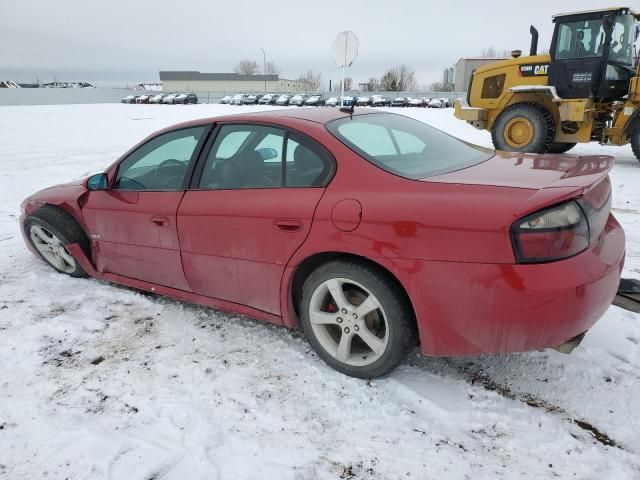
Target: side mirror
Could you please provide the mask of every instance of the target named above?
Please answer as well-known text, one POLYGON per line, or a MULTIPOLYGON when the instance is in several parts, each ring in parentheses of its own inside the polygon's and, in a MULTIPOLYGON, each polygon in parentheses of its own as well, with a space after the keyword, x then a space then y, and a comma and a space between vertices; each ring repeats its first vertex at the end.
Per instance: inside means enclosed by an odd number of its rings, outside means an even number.
POLYGON ((101 173, 92 176, 88 178, 86 185, 88 190, 92 191, 101 190, 106 190, 108 187, 108 178, 105 173, 101 173))
POLYGON ((276 149, 268 147, 264 147, 266 148, 261 148, 256 150, 258 154, 260 154, 262 160, 270 160, 275 158, 278 156, 278 152, 276 149))

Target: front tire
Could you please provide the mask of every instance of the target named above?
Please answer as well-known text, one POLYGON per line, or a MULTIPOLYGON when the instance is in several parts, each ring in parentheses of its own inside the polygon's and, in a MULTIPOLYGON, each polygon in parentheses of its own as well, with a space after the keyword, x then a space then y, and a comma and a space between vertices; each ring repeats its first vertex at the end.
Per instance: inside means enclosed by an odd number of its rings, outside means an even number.
POLYGON ((81 278, 89 276, 65 247, 66 244, 78 243, 87 254, 89 254, 90 246, 88 238, 82 229, 71 215, 60 209, 49 205, 45 205, 26 218, 23 227, 29 242, 38 253, 40 258, 57 271, 75 277, 81 278))
POLYGON ((314 270, 304 283, 300 311, 301 324, 308 341, 321 359, 334 369, 346 375, 361 378, 375 378, 389 373, 408 356, 417 343, 417 335, 411 306, 397 284, 378 268, 353 261, 333 261, 314 270))
POLYGON ((555 124, 549 111, 538 103, 528 102, 514 104, 506 108, 497 118, 492 129, 492 138, 495 148, 499 150, 528 153, 547 153, 555 137, 555 124))

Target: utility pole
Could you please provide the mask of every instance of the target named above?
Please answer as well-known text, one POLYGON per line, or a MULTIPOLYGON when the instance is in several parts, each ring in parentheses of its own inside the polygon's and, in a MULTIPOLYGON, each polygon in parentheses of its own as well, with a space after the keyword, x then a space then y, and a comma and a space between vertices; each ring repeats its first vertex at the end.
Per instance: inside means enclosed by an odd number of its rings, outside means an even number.
POLYGON ((264 89, 265 93, 267 92, 267 88, 266 71, 266 56, 265 52, 263 48, 260 48, 263 54, 263 69, 264 85, 264 89))

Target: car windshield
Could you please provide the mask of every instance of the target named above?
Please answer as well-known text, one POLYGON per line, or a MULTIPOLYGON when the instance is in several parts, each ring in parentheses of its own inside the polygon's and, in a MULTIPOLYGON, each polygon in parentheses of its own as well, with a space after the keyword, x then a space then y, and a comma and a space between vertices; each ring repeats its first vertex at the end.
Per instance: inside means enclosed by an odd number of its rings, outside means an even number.
POLYGON ((461 169, 483 162, 494 155, 494 151, 467 143, 416 120, 401 115, 382 113, 344 117, 328 123, 327 128, 333 135, 365 159, 388 172, 410 179, 420 179, 461 169))

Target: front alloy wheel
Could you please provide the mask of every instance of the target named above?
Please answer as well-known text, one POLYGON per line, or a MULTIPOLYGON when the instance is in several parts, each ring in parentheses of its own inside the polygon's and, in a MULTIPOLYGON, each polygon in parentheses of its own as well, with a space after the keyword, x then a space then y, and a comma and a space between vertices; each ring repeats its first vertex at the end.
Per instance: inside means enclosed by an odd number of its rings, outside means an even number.
POLYGON ((57 237, 42 226, 33 224, 30 228, 30 237, 35 247, 46 261, 53 267, 62 272, 69 274, 73 273, 76 269, 76 264, 75 260, 69 253, 61 241, 57 237))

